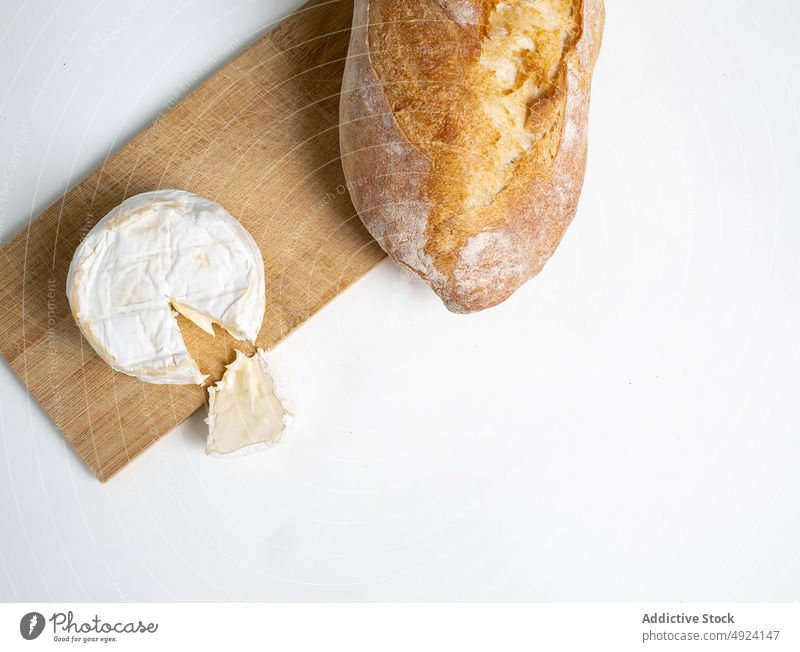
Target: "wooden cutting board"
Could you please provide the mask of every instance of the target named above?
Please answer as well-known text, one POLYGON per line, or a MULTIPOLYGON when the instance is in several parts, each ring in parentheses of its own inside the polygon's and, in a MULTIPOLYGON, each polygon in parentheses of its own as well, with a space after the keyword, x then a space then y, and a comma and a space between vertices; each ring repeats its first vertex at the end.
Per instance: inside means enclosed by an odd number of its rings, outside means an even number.
MULTIPOLYGON (((267 292, 266 318, 257 345, 266 348, 274 346, 383 258, 383 253, 363 228, 347 196, 339 159, 338 136, 338 100, 352 17, 352 0, 315 0, 308 3, 213 76, 46 211, 11 242, 0 249, 0 328, 3 356, 99 480, 106 481, 205 403, 205 389, 195 386, 162 386, 147 384, 111 370, 83 340, 71 316, 65 292, 67 270, 77 245, 97 221, 125 198, 141 192, 164 188, 186 189, 218 201, 244 224, 260 245, 265 260, 267 292)), ((180 317, 186 345, 203 370, 219 377, 239 344, 219 329, 214 339, 180 317)))

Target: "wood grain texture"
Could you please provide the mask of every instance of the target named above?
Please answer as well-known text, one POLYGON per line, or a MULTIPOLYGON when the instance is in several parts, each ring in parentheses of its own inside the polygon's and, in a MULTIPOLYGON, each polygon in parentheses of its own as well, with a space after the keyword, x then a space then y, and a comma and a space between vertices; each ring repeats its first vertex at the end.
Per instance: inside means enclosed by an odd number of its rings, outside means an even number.
MULTIPOLYGON (((196 386, 162 386, 146 384, 111 370, 81 337, 69 311, 65 290, 68 265, 79 242, 105 213, 131 195, 161 188, 181 188, 216 200, 243 223, 261 247, 265 262, 268 298, 265 319, 257 344, 267 349, 275 345, 385 256, 360 223, 345 191, 338 146, 338 99, 352 16, 352 0, 314 1, 305 5, 221 70, 107 161, 0 250, 0 326, 2 354, 98 479, 104 482, 205 403, 205 390, 196 386)), ((218 379, 237 347, 247 348, 218 329, 214 339, 181 317, 180 323, 188 348, 203 370, 218 379)))

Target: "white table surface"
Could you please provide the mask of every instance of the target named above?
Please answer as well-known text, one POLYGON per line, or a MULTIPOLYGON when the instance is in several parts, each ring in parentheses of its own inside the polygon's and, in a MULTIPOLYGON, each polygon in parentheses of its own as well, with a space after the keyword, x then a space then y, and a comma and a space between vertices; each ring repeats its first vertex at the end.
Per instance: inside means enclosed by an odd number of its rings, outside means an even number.
MULTIPOLYGON (((403 600, 748 601, 800 599, 800 96, 800 5, 786 1, 608 0, 607 30, 595 80, 587 179, 578 215, 554 258, 542 274, 499 308, 468 317, 448 314, 427 288, 385 262, 277 348, 278 369, 299 414, 296 433, 270 452, 231 462, 205 458, 203 414, 190 419, 105 486, 92 477, 4 362, 0 367, 0 599, 7 601, 403 600)), ((4 242, 151 120, 182 85, 212 71, 295 5, 294 1, 168 0, 4 0, 0 30, 0 220, 4 242)))

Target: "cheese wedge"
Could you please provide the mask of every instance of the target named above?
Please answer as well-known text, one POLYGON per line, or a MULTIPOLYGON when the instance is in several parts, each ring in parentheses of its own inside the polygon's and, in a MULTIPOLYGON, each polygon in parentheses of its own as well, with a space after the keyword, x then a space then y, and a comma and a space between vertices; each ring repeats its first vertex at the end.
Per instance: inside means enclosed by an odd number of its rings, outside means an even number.
POLYGON ((255 355, 249 357, 237 349, 235 361, 228 365, 222 379, 214 386, 209 388, 209 415, 206 421, 209 427, 206 453, 218 457, 236 456, 266 449, 278 443, 289 421, 289 415, 271 374, 266 352, 258 348, 255 355))
POLYGON ((238 339, 254 343, 263 321, 265 306, 264 264, 259 248, 247 230, 220 205, 202 196, 179 190, 163 190, 133 196, 111 211, 89 233, 74 254, 67 280, 67 293, 74 318, 87 341, 104 361, 116 370, 146 382, 162 384, 202 384, 206 378, 188 352, 176 320, 176 310, 212 335, 214 322, 238 339))

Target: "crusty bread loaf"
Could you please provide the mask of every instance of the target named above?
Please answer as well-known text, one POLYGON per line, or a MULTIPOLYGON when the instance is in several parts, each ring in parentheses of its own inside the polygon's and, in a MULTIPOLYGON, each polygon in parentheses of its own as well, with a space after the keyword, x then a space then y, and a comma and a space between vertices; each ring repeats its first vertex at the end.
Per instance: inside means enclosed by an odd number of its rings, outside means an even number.
POLYGON ((428 281, 450 310, 467 313, 499 304, 542 268, 556 248, 575 213, 583 179, 587 147, 586 130, 591 77, 600 44, 604 17, 603 0, 355 0, 354 23, 342 90, 340 130, 342 161, 352 200, 365 226, 390 256, 428 281))

